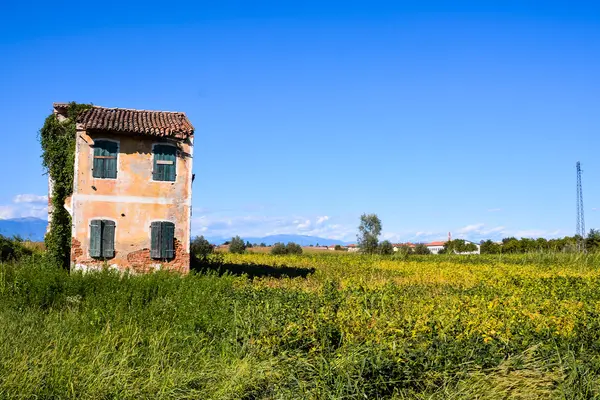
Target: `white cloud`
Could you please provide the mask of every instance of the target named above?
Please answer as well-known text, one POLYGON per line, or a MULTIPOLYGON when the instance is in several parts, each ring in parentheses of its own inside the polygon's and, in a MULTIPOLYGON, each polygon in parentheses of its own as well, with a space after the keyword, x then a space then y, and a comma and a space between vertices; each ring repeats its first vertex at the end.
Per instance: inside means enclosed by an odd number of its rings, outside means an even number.
POLYGON ((23 194, 17 194, 13 199, 13 203, 19 204, 20 203, 47 203, 48 199, 49 198, 45 195, 23 194))
POLYGON ((310 229, 311 225, 311 221, 308 219, 303 222, 298 224, 297 225, 297 229, 302 230, 306 230, 310 229))
POLYGON ((7 219, 28 217, 32 217, 45 219, 47 216, 47 196, 42 195, 24 194, 18 194, 13 199, 12 204, 6 205, 0 205, 0 219, 7 219))
POLYGON ((415 236, 419 237, 422 236, 430 236, 434 234, 433 232, 424 232, 420 231, 415 233, 415 236))
POLYGON ((328 219, 329 221, 329 216, 321 216, 323 217, 318 217, 316 223, 318 225, 319 225, 327 221, 328 219))
POLYGON ((484 224, 480 223, 478 224, 476 224, 468 225, 462 228, 458 229, 457 233, 458 232, 460 234, 466 234, 475 232, 479 232, 484 226, 484 224))
POLYGON ((15 212, 14 207, 10 206, 0 206, 0 219, 7 219, 14 218, 15 216, 15 212))
POLYGON ((45 204, 43 205, 38 203, 28 202, 22 202, 9 205, 0 205, 0 219, 9 219, 16 218, 33 217, 37 218, 46 219, 47 217, 48 208, 45 204))
MULTIPOLYGON (((192 225, 192 231, 194 235, 200 234, 210 237, 226 238, 236 235, 243 237, 260 237, 278 234, 296 234, 322 237, 353 242, 356 241, 357 228, 354 223, 334 217, 316 216, 309 217, 303 216, 268 216, 262 215, 220 216, 213 213, 193 218, 192 225)), ((486 239, 499 240, 506 237, 551 237, 564 236, 565 232, 558 230, 528 229, 511 229, 504 226, 487 226, 482 223, 474 223, 455 229, 441 230, 401 231, 383 231, 380 240, 388 240, 394 243, 407 242, 420 242, 443 241, 447 240, 449 230, 454 239, 460 238, 477 242, 486 239)))
POLYGON ((559 234, 562 232, 559 230, 553 230, 553 231, 537 229, 531 229, 527 230, 518 230, 509 236, 513 236, 517 238, 537 238, 542 237, 549 238, 561 236, 566 236, 559 234))
POLYGON ((329 217, 318 222, 322 217, 313 217, 309 218, 296 216, 292 217, 281 217, 256 215, 238 216, 226 216, 220 217, 212 215, 205 215, 192 219, 192 233, 213 237, 227 237, 238 235, 245 237, 259 237, 278 234, 297 234, 322 237, 341 240, 351 241, 355 239, 356 228, 348 226, 329 217))

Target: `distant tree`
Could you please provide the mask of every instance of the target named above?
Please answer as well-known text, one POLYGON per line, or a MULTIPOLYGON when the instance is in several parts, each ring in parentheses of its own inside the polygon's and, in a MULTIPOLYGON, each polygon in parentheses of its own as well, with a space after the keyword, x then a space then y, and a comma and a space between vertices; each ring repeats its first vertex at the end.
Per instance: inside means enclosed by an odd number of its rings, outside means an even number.
POLYGON ((246 248, 251 248, 254 246, 248 241, 246 241, 246 245, 245 243, 246 248))
POLYGON ((517 239, 513 237, 508 237, 510 238, 506 238, 502 239, 502 253, 521 253, 522 251, 521 245, 518 239, 517 239))
POLYGON ((482 241, 480 249, 481 254, 499 254, 501 251, 501 245, 492 241, 493 240, 485 240, 487 241, 482 241))
POLYGON ((214 252, 214 246, 207 241, 203 236, 196 236, 192 241, 190 247, 191 253, 199 259, 202 260, 206 260, 209 255, 214 252))
POLYGON ((586 238, 585 241, 585 247, 587 251, 594 252, 600 250, 600 230, 592 229, 590 229, 589 233, 586 238))
POLYGON ((418 255, 426 255, 431 254, 431 252, 429 248, 424 244, 423 243, 419 243, 418 245, 417 243, 414 249, 414 253, 418 255))
POLYGON ((338 251, 342 250, 342 246, 338 244, 337 243, 334 247, 334 250, 338 251))
POLYGON ((395 250, 395 254, 404 256, 405 255, 413 254, 414 253, 413 248, 408 245, 404 244, 402 244, 398 246, 396 252, 395 250))
POLYGON ((235 253, 240 254, 244 253, 246 249, 246 245, 242 239, 238 236, 236 236, 232 238, 229 246, 229 250, 231 253, 235 253))
POLYGON ((286 250, 287 254, 302 254, 303 250, 301 246, 298 244, 292 242, 288 242, 286 246, 286 250))
POLYGON ((383 255, 390 255, 394 253, 394 249, 392 243, 390 242, 391 241, 385 240, 379 244, 379 253, 383 255))
POLYGON ((270 252, 274 255, 282 255, 287 254, 287 250, 285 245, 282 243, 275 243, 271 248, 270 252))
POLYGON ((262 242, 260 243, 260 247, 267 247, 266 243, 262 242))
POLYGON ((539 238, 537 239, 536 240, 536 248, 537 250, 542 251, 549 250, 549 244, 547 239, 543 238, 539 238))
POLYGON ((476 251, 478 247, 473 243, 467 242, 463 239, 454 239, 456 240, 449 241, 444 244, 444 254, 464 253, 476 251))
POLYGON ((376 214, 362 214, 360 219, 359 232, 357 236, 358 245, 362 252, 369 254, 373 254, 377 252, 378 248, 378 239, 381 233, 382 226, 381 221, 376 214))
POLYGON ((228 245, 232 242, 230 241, 226 241, 222 244, 224 245, 228 245))

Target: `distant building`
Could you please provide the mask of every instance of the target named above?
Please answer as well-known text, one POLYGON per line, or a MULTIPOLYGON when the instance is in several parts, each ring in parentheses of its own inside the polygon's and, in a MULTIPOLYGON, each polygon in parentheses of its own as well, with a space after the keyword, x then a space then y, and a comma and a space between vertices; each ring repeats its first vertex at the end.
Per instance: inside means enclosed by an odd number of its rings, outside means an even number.
POLYGON ((427 243, 426 246, 430 251, 433 254, 437 254, 442 250, 444 249, 444 244, 447 242, 441 241, 437 241, 435 242, 427 243))
POLYGON ((358 252, 360 249, 357 244, 349 244, 347 247, 347 251, 350 252, 358 252))
POLYGON ((401 248, 406 247, 413 249, 416 245, 412 243, 408 242, 406 243, 400 243, 392 244, 393 248, 393 249, 395 252, 400 250, 401 248))

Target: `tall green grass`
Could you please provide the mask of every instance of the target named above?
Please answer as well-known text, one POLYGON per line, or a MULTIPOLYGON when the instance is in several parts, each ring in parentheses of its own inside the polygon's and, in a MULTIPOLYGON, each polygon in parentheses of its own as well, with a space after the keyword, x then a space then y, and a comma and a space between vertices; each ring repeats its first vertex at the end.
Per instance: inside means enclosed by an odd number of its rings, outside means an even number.
POLYGON ((559 265, 542 266, 513 258, 513 262, 455 257, 402 262, 379 257, 314 255, 299 256, 241 255, 224 260, 242 267, 249 263, 293 266, 315 266, 315 272, 307 277, 250 277, 210 272, 185 276, 164 272, 135 276, 108 271, 72 274, 46 266, 40 257, 0 265, 0 398, 167 399, 283 399, 434 398, 471 399, 542 398, 587 399, 600 397, 600 278, 588 260, 562 258, 559 265), (486 339, 477 325, 490 320, 505 330, 486 339), (535 316, 531 321, 522 311, 535 316))

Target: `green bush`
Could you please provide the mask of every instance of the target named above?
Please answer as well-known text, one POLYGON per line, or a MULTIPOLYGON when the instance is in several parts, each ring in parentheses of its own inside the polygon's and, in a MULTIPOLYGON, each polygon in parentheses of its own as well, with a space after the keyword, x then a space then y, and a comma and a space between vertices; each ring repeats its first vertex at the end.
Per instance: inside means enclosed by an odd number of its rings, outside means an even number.
POLYGON ((282 243, 275 243, 271 248, 270 253, 274 255, 296 254, 297 255, 302 254, 303 250, 301 246, 297 244, 292 242, 288 242, 286 246, 282 243))
POLYGON ((246 249, 246 245, 244 241, 238 236, 236 236, 231 239, 231 241, 229 245, 229 252, 233 253, 240 254, 244 253, 246 249))
POLYGON ((214 246, 207 241, 203 236, 197 236, 192 240, 190 248, 192 254, 200 260, 206 260, 210 254, 214 253, 214 246))
POLYGON ((383 255, 390 255, 394 253, 394 251, 393 246, 391 242, 387 240, 385 240, 379 244, 379 253, 383 255))
POLYGON ((33 251, 24 246, 23 240, 18 237, 14 237, 10 239, 0 234, 0 262, 15 260, 18 260, 24 256, 32 255, 33 251))
POLYGON ((271 248, 270 253, 274 255, 282 255, 287 254, 287 250, 285 245, 282 243, 275 243, 271 248))
POLYGON ((303 250, 301 246, 298 244, 292 242, 288 242, 286 246, 286 250, 287 254, 302 254, 303 250))
POLYGON ((425 244, 421 243, 419 244, 417 244, 414 249, 414 253, 418 255, 426 255, 431 254, 431 252, 427 247, 425 244))

